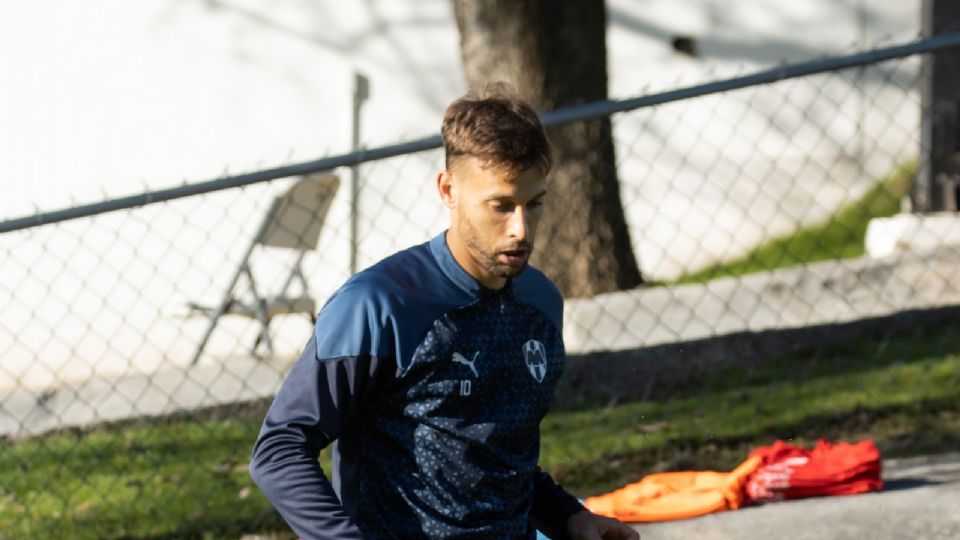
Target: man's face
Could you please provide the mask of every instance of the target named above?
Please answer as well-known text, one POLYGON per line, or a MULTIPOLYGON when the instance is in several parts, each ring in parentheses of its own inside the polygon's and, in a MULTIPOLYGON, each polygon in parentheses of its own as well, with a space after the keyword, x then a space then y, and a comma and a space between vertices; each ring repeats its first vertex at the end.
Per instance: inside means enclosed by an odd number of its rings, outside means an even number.
POLYGON ((439 176, 438 185, 443 201, 451 210, 451 226, 447 240, 455 259, 480 283, 490 288, 501 288, 507 278, 518 275, 526 266, 533 249, 534 236, 543 211, 544 198, 547 192, 545 175, 535 166, 517 175, 505 167, 486 163, 474 157, 462 157, 452 163, 450 169, 439 176))

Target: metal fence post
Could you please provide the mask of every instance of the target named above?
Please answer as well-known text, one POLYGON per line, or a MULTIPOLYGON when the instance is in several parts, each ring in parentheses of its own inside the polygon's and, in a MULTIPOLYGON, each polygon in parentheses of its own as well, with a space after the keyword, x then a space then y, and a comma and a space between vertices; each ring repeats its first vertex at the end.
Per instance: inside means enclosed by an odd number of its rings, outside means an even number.
MULTIPOLYGON (((359 220, 359 166, 355 165, 350 168, 350 259, 349 269, 351 275, 356 273, 358 268, 359 220)), ((351 152, 358 152, 360 145, 360 133, 361 111, 363 104, 369 97, 369 80, 363 75, 357 72, 354 73, 351 127, 351 152)))
MULTIPOLYGON (((921 83, 921 154, 917 180, 911 194, 914 212, 957 211, 960 185, 960 53, 955 49, 945 49, 924 55, 921 83)), ((922 4, 922 26, 924 36, 930 36, 960 28, 960 4, 947 0, 924 0, 922 4)))

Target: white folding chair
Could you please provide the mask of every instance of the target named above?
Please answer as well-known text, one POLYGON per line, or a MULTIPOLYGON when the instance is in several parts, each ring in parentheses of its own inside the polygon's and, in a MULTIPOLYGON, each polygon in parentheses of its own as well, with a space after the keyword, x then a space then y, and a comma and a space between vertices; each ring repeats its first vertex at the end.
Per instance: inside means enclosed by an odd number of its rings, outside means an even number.
POLYGON ((190 302, 188 306, 192 313, 203 313, 209 316, 208 326, 195 352, 191 365, 197 363, 221 317, 225 315, 237 315, 260 320, 260 330, 250 352, 259 357, 258 349, 262 344, 272 355, 273 347, 269 332, 271 318, 283 314, 304 313, 315 323, 317 303, 309 294, 308 282, 303 272, 302 263, 305 254, 316 247, 322 226, 340 183, 338 177, 328 173, 318 173, 302 177, 285 192, 274 199, 226 289, 220 302, 211 306, 190 302), (297 253, 282 286, 276 294, 264 294, 267 284, 257 284, 251 266, 251 259, 259 246, 292 250, 297 253), (300 294, 292 295, 290 290, 294 280, 299 281, 300 294), (244 275, 247 286, 245 290, 237 286, 244 275))

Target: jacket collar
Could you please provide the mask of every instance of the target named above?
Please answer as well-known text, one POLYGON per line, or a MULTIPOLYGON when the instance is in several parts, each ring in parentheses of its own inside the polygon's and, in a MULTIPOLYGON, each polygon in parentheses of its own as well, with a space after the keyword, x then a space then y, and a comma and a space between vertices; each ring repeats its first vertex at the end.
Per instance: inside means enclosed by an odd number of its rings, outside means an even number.
POLYGON ((508 293, 512 287, 512 279, 508 279, 504 287, 498 291, 484 287, 459 264, 453 256, 446 241, 446 229, 429 242, 431 252, 442 272, 458 287, 474 297, 479 297, 491 295, 497 295, 497 293, 508 293))

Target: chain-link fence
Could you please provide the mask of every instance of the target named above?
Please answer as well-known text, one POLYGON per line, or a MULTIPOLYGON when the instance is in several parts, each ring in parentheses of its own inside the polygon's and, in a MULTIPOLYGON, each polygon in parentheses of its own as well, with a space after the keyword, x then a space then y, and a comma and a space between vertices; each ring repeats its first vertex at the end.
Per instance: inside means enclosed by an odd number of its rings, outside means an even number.
MULTIPOLYGON (((619 195, 642 285, 567 300, 564 320, 569 365, 557 397, 572 427, 586 421, 591 439, 611 439, 593 455, 565 454, 548 463, 567 483, 595 488, 623 478, 631 458, 657 437, 666 437, 650 459, 661 460, 752 438, 738 431, 727 437, 703 419, 717 413, 745 426, 740 405, 761 417, 791 386, 809 388, 814 401, 798 401, 790 421, 758 428, 761 436, 809 437, 808 428, 835 434, 838 425, 869 436, 875 424, 902 413, 929 431, 929 417, 955 423, 960 371, 956 315, 960 300, 960 220, 954 214, 901 215, 922 160, 921 52, 955 46, 960 37, 945 37, 774 70, 632 100, 598 103, 546 115, 552 125, 573 125, 595 115, 610 118, 619 195), (736 382, 738 389, 714 401, 694 391, 722 383, 736 382), (598 459, 608 474, 598 483, 577 483, 598 459), (847 376, 843 392, 819 383, 847 376), (867 409, 870 423, 856 423, 867 409), (668 437, 674 423, 686 426, 668 437)), ((232 535, 281 527, 246 475, 246 464, 265 406, 308 337, 318 307, 350 274, 351 259, 362 268, 403 247, 424 241, 443 230, 446 217, 431 180, 443 162, 434 138, 409 144, 416 152, 368 152, 283 169, 211 183, 187 198, 175 190, 100 206, 123 210, 97 213, 97 208, 45 215, 4 222, 0 251, 0 537, 163 537, 232 535)), ((609 196, 590 203, 555 197, 547 211, 572 220, 578 212, 610 213, 609 196)), ((897 424, 890 447, 906 452, 940 448, 897 424)), ((544 270, 561 281, 565 270, 595 263, 552 264, 544 270)), ((544 437, 545 452, 562 447, 561 438, 544 437)))

